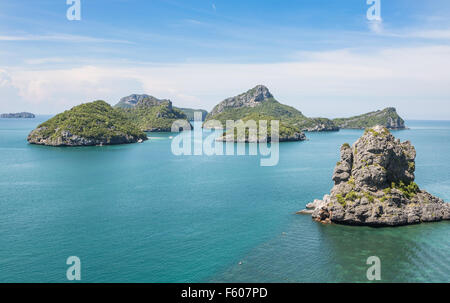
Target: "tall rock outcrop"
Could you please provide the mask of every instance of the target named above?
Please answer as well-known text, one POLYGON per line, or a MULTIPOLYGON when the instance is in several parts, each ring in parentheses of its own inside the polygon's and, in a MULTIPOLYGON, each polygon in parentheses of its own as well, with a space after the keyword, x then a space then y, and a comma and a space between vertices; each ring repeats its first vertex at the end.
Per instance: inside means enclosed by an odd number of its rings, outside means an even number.
POLYGON ((311 210, 299 213, 310 213, 316 221, 355 225, 384 226, 395 226, 445 220, 450 220, 450 204, 420 189, 414 181, 416 151, 409 141, 402 143, 391 134, 388 129, 383 126, 376 126, 367 130, 362 137, 357 140, 352 147, 345 143, 341 148, 341 158, 335 168, 333 176, 334 186, 329 195, 325 195, 322 200, 316 200, 306 206, 311 210))
POLYGON ((255 107, 259 105, 266 100, 273 99, 273 96, 268 89, 268 88, 262 85, 259 85, 254 88, 248 91, 237 96, 228 98, 221 102, 213 108, 209 115, 211 117, 223 112, 227 109, 232 108, 255 107))

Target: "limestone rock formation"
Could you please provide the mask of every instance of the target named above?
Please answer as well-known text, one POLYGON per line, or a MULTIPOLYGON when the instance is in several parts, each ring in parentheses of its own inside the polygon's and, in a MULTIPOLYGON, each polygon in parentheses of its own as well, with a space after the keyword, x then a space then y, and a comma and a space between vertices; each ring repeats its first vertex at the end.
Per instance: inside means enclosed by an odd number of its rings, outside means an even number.
POLYGON ((259 85, 254 88, 250 90, 235 97, 228 98, 223 101, 214 107, 209 116, 214 116, 220 113, 224 112, 225 109, 230 108, 255 107, 259 105, 264 101, 268 99, 272 99, 273 97, 268 88, 262 85, 259 85))
POLYGON ((135 94, 122 98, 114 107, 123 112, 129 119, 134 121, 142 131, 149 132, 171 132, 173 123, 178 120, 184 120, 189 127, 192 128, 192 126, 189 122, 185 113, 179 109, 173 106, 171 101, 167 99, 159 99, 149 95, 142 95, 135 94))
POLYGON ((332 178, 335 184, 331 191, 330 195, 325 195, 322 200, 317 200, 307 205, 308 210, 298 213, 312 213, 313 219, 322 222, 330 222, 353 225, 384 226, 395 226, 445 220, 450 220, 450 204, 420 189, 414 181, 416 151, 409 141, 402 143, 391 134, 387 128, 378 125, 367 130, 352 146, 345 144, 341 147, 341 159, 337 164, 332 178))
POLYGON ((211 112, 207 115, 204 127, 208 127, 208 122, 212 120, 218 121, 224 126, 228 120, 237 121, 241 120, 246 121, 259 117, 269 118, 271 120, 278 120, 289 130, 287 135, 280 135, 280 141, 282 141, 282 137, 287 139, 285 141, 300 141, 304 139, 303 131, 312 131, 316 132, 329 131, 338 131, 339 129, 332 120, 325 118, 311 118, 307 117, 301 112, 293 107, 281 103, 276 100, 267 87, 262 85, 258 85, 246 92, 234 97, 228 98, 216 105, 211 112))

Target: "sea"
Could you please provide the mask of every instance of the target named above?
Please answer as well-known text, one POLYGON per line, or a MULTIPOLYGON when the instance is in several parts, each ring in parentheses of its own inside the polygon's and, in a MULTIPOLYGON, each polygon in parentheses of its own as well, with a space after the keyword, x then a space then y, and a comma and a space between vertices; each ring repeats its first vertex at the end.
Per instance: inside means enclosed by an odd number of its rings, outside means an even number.
MULTIPOLYGON (((81 282, 309 282, 368 282, 369 257, 379 257, 382 282, 450 282, 450 221, 392 228, 379 228, 325 225, 313 221, 310 216, 294 214, 308 203, 328 193, 333 185, 331 178, 343 143, 354 143, 362 134, 363 130, 346 130, 324 133, 307 133, 308 141, 279 143, 279 163, 274 166, 260 166, 261 156, 175 155, 170 147, 177 134, 163 133, 149 133, 150 140, 140 144, 68 148, 28 145, 26 138, 30 131, 50 116, 39 116, 35 119, 0 119, 0 282, 67 282, 68 258, 75 255, 80 260, 81 282)), ((400 140, 410 140, 417 150, 416 181, 422 188, 450 203, 450 121, 407 121, 408 130, 392 131, 400 140)), ((203 137, 208 136, 210 131, 204 130, 203 137)))

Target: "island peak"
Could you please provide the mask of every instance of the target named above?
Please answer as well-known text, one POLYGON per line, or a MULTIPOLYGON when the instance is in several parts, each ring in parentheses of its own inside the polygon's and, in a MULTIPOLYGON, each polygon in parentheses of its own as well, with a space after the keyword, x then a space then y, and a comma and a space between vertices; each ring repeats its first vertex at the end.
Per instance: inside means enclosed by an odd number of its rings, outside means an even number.
POLYGON ((329 195, 325 195, 322 200, 316 200, 306 206, 310 209, 299 213, 311 213, 313 218, 318 221, 354 225, 383 226, 395 226, 445 220, 450 220, 450 205, 442 200, 421 189, 414 181, 416 150, 409 141, 401 142, 393 136, 387 128, 380 124, 366 130, 363 136, 356 141, 352 147, 346 143, 340 148, 341 158, 334 169, 333 180, 335 184, 329 195))

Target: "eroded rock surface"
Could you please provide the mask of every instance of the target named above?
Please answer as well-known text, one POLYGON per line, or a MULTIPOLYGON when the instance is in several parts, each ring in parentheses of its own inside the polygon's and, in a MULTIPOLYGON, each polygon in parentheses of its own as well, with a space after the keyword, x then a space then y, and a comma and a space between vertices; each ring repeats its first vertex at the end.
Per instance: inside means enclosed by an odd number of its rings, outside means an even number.
POLYGON ((314 219, 321 222, 331 222, 343 224, 378 226, 394 226, 446 220, 450 220, 450 204, 420 189, 414 181, 416 151, 409 141, 402 143, 391 134, 388 129, 383 126, 376 126, 367 130, 352 146, 345 144, 341 147, 341 159, 337 164, 332 178, 335 184, 329 195, 308 205, 314 219))

